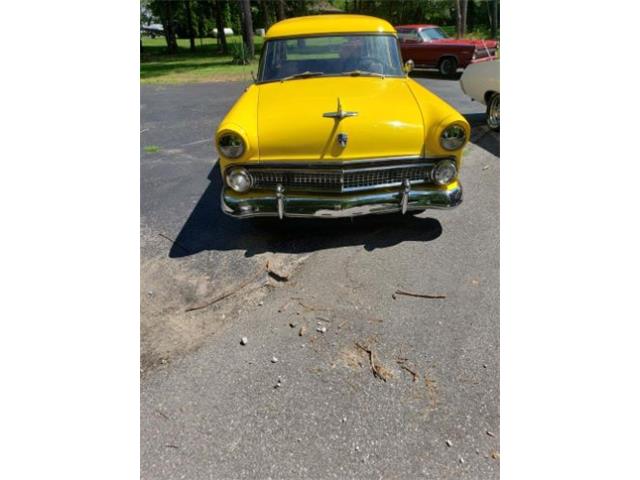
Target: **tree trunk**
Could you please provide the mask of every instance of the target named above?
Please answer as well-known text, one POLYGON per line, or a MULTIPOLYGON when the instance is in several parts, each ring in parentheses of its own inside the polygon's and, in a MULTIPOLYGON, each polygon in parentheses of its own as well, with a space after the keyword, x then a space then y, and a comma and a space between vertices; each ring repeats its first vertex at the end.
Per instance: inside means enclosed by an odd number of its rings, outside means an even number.
POLYGON ((250 60, 252 60, 254 55, 253 32, 253 25, 250 4, 250 0, 242 0, 243 26, 242 30, 243 35, 243 39, 246 51, 246 57, 250 60))
POLYGON ((492 40, 497 38, 498 16, 498 0, 492 0, 491 25, 491 36, 492 40))
POLYGON ((228 54, 228 46, 224 29, 224 12, 225 2, 221 0, 215 0, 214 2, 215 10, 217 37, 220 48, 223 54, 228 54))
POLYGON ((467 18, 467 14, 468 0, 460 0, 461 8, 461 37, 463 37, 466 33, 467 18))
POLYGON ((276 16, 278 21, 280 21, 286 19, 286 15, 285 6, 284 0, 277 0, 277 5, 276 16))
POLYGON ((468 1, 466 20, 466 31, 474 31, 476 26, 477 12, 477 6, 475 2, 471 1, 470 4, 468 1))
POLYGON ((270 27, 271 23, 271 21, 269 11, 269 6, 267 1, 265 0, 260 0, 260 6, 262 11, 263 17, 263 24, 265 31, 270 27))
POLYGON ((187 24, 190 43, 190 50, 194 52, 196 47, 195 42, 195 36, 193 26, 193 20, 192 15, 191 4, 190 0, 186 0, 184 3, 185 5, 187 20, 187 24))
POLYGON ((173 13, 172 2, 164 2, 163 5, 161 19, 163 26, 164 33, 167 44, 168 53, 173 54, 177 52, 177 42, 174 28, 173 13))
POLYGON ((306 16, 308 13, 306 2, 306 0, 297 0, 295 4, 295 16, 306 16))
POLYGON ((461 29, 462 31, 461 22, 461 0, 456 0, 455 2, 456 14, 456 37, 459 38, 461 37, 461 29))
POLYGON ((206 7, 201 0, 198 0, 197 5, 197 28, 198 36, 200 40, 200 44, 202 47, 202 38, 205 36, 204 19, 203 11, 206 7))

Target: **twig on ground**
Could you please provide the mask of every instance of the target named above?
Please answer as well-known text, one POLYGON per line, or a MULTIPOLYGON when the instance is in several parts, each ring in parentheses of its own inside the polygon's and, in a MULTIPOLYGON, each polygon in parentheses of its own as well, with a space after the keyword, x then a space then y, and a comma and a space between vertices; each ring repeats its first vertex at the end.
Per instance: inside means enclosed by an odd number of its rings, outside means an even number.
POLYGON ((374 353, 372 349, 363 346, 356 342, 355 345, 359 348, 364 351, 368 354, 371 370, 374 376, 386 382, 389 375, 381 366, 376 365, 374 357, 374 353))
POLYGON ((419 374, 405 365, 405 360, 398 360, 397 362, 400 367, 408 372, 412 375, 412 379, 414 383, 417 382, 418 378, 419 378, 419 374))
POLYGON ((264 274, 264 270, 260 270, 254 277, 252 277, 235 288, 223 294, 204 304, 196 306, 190 307, 184 311, 188 312, 201 309, 206 308, 214 304, 231 296, 244 288, 255 281, 264 274))
POLYGON ((350 319, 346 319, 342 321, 337 327, 337 329, 341 329, 349 320, 350 319))
POLYGON ((434 299, 443 299, 447 298, 446 295, 442 294, 421 294, 403 291, 401 290, 396 290, 392 295, 392 299, 396 299, 396 295, 401 295, 421 298, 434 299))
POLYGON ((161 233, 158 234, 158 235, 174 244, 180 248, 186 253, 190 255, 191 253, 189 250, 180 244, 175 240, 161 233))
POLYGON ((329 309, 328 308, 324 308, 312 306, 307 305, 300 300, 301 299, 294 298, 299 304, 301 306, 306 310, 311 311, 329 311, 329 309))
POLYGON ((170 420, 170 418, 163 412, 159 410, 156 410, 157 413, 163 418, 167 420, 170 420))

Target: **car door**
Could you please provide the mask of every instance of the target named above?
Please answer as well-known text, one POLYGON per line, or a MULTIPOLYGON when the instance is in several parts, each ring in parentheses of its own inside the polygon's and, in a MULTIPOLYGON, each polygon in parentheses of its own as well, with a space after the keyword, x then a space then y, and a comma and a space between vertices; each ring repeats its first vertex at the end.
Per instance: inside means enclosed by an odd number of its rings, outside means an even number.
POLYGON ((416 32, 420 43, 420 53, 421 61, 420 63, 426 66, 436 66, 441 56, 442 50, 440 46, 436 43, 433 40, 429 35, 427 29, 423 29, 418 32, 416 32))
POLYGON ((401 53, 404 61, 413 60, 416 65, 420 65, 424 63, 422 59, 423 54, 421 49, 422 41, 416 29, 405 29, 397 31, 400 43, 401 53))

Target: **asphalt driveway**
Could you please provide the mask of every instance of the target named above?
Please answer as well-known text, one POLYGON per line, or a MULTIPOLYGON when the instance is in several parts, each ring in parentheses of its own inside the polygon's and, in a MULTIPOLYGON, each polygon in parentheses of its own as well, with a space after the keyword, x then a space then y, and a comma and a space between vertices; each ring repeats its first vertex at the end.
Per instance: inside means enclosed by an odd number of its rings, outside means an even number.
POLYGON ((484 107, 464 97, 457 83, 426 74, 416 78, 466 115, 474 127, 461 175, 465 193, 463 205, 453 211, 433 211, 414 216, 384 216, 334 222, 239 222, 224 216, 219 209, 220 179, 210 138, 217 124, 245 86, 238 83, 141 87, 141 291, 142 305, 141 478, 498 478, 499 461, 499 136, 483 127, 484 107), (433 299, 392 294, 398 290, 446 297, 433 299), (237 292, 211 306, 186 312, 191 307, 201 307, 226 292, 237 292), (267 276, 265 262, 288 279, 267 276))

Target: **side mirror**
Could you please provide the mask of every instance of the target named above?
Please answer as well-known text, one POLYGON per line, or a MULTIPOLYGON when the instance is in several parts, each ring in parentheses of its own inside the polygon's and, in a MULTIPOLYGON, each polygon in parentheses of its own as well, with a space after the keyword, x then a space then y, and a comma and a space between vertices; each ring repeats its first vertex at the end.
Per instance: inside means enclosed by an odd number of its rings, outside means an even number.
POLYGON ((404 67, 406 73, 410 73, 414 68, 415 64, 413 60, 411 59, 410 59, 406 61, 404 67))

